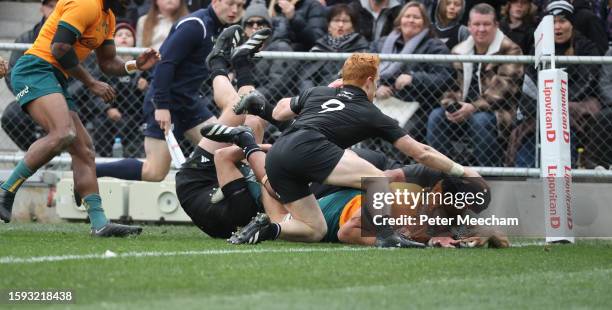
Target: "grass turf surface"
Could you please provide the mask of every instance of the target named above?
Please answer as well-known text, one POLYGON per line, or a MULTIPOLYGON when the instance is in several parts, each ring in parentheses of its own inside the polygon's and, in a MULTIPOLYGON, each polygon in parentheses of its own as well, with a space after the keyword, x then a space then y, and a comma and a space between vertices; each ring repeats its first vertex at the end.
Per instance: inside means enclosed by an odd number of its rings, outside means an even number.
MULTIPOLYGON (((580 241, 576 244, 552 246, 547 252, 542 245, 527 246, 501 250, 485 249, 469 249, 381 250, 358 247, 354 250, 336 244, 307 244, 280 242, 268 242, 255 246, 234 246, 203 236, 197 229, 187 226, 147 226, 142 236, 125 239, 93 239, 86 234, 88 226, 84 224, 12 224, 0 226, 0 289, 72 289, 77 301, 72 307, 99 309, 135 308, 166 309, 173 307, 205 309, 294 309, 309 308, 336 309, 359 308, 397 309, 416 308, 524 308, 528 307, 563 308, 608 308, 612 302, 612 241, 580 241), (110 259, 93 258, 56 261, 9 263, 14 258, 95 254, 101 256, 108 249, 120 255, 110 259), (140 252, 185 252, 176 255, 137 257, 140 252), (297 248, 304 252, 290 252, 297 248)), ((0 308, 48 308, 49 305, 4 305, 0 308)), ((66 308, 66 304, 54 304, 52 308, 66 308)))

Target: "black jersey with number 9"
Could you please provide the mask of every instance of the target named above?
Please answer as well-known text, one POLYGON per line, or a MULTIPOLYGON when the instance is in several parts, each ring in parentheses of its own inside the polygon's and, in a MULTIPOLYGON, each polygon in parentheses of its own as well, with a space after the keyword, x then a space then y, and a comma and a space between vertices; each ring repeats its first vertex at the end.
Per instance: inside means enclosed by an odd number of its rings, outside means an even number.
POLYGON ((310 129, 318 131, 327 137, 329 141, 344 149, 368 138, 380 137, 391 143, 406 135, 403 129, 399 127, 398 122, 383 113, 373 104, 369 101, 366 94, 362 89, 351 86, 346 86, 342 88, 315 87, 302 92, 299 96, 291 99, 291 110, 298 115, 291 127, 286 133, 292 132, 299 129, 310 129))

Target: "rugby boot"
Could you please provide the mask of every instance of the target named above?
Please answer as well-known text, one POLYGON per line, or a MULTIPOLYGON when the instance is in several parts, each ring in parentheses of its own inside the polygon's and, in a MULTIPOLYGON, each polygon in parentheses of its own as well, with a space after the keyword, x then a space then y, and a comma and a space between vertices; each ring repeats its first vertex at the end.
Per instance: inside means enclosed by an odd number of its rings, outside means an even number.
POLYGON ((234 49, 231 55, 231 63, 234 64, 238 59, 246 57, 247 58, 252 58, 256 53, 260 51, 266 40, 271 36, 272 32, 271 28, 264 28, 257 31, 245 42, 239 46, 234 49))
MULTIPOLYGON (((15 193, 10 192, 3 189, 0 189, 0 220, 4 221, 5 223, 9 223, 11 220, 11 216, 12 208, 15 196, 15 193)), ((4 182, 0 182, 0 186, 2 183, 4 182)))
POLYGON ((142 231, 142 227, 138 226, 134 226, 118 224, 110 222, 98 229, 91 228, 91 235, 95 237, 125 237, 131 235, 139 235, 142 231))
MULTIPOLYGON (((234 127, 228 126, 221 124, 208 124, 201 128, 200 132, 204 138, 205 137, 213 141, 225 143, 236 143, 239 147, 242 139, 241 139, 243 135, 252 137, 254 142, 254 135, 252 129, 246 126, 242 126, 234 127)), ((244 137, 249 140, 248 137, 244 137)))
POLYGON ((426 248, 425 244, 413 241, 408 239, 402 235, 396 232, 393 233, 386 236, 380 234, 376 236, 375 246, 381 248, 426 248))
POLYGON ((265 97, 257 90, 254 90, 249 93, 241 97, 241 99, 233 106, 233 110, 236 115, 245 114, 249 114, 259 116, 261 117, 264 111, 264 107, 266 103, 265 97))
POLYGON ((264 239, 263 237, 267 236, 270 229, 272 229, 272 224, 267 214, 263 213, 258 213, 248 224, 232 234, 232 235, 227 241, 232 244, 256 244, 268 239, 264 239))
POLYGON ((234 25, 224 29, 216 40, 213 48, 206 58, 205 62, 208 69, 212 71, 215 69, 214 63, 222 59, 227 64, 229 63, 231 55, 235 48, 239 46, 244 40, 244 31, 240 25, 234 25))

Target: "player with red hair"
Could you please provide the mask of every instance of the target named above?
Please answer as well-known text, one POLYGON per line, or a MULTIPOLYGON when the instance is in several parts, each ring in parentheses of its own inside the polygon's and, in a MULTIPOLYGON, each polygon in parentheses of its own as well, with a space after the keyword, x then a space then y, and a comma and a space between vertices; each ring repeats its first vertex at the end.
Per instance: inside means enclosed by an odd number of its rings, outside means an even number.
MULTIPOLYGON (((343 86, 339 88, 317 87, 306 90, 296 97, 281 100, 271 114, 272 118, 277 121, 294 120, 268 152, 265 160, 267 177, 277 197, 292 215, 292 219, 279 223, 272 223, 264 213, 259 215, 230 239, 231 244, 252 243, 279 238, 304 242, 318 242, 327 234, 327 225, 315 197, 310 191, 309 183, 314 182, 359 189, 362 185, 362 178, 385 178, 385 173, 346 148, 368 138, 380 137, 390 142, 402 152, 428 167, 456 176, 464 176, 464 168, 428 146, 415 141, 400 128, 396 121, 383 113, 372 104, 377 87, 379 58, 376 54, 354 53, 346 61, 342 70, 343 86)), ((261 151, 255 142, 247 140, 249 129, 228 127, 215 131, 209 126, 201 130, 209 139, 226 142, 232 141, 242 148, 247 157, 257 155, 261 151)), ((388 225, 381 225, 376 228, 376 245, 380 247, 423 247, 423 244, 409 240, 397 233, 388 225)), ((364 179, 369 198, 371 193, 388 191, 388 184, 364 179)), ((382 211, 373 209, 371 203, 366 203, 368 219, 382 211)), ((382 215, 388 217, 385 212, 383 207, 382 215)))

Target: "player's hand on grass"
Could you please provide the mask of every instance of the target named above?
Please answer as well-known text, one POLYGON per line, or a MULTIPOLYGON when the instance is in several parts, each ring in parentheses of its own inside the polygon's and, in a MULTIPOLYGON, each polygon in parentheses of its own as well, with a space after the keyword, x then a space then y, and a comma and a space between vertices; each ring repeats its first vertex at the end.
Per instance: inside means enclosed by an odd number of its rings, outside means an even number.
POLYGON ((377 89, 376 93, 376 97, 380 99, 385 99, 393 95, 393 91, 390 87, 386 86, 381 86, 377 89))
POLYGON ((156 50, 149 48, 144 52, 137 57, 136 61, 136 65, 139 70, 144 71, 148 70, 152 67, 159 61, 161 57, 160 55, 156 50))
POLYGON ((460 244, 460 248, 461 247, 467 248, 482 247, 487 244, 487 242, 489 238, 485 237, 481 237, 475 236, 474 237, 470 237, 461 239, 459 240, 460 244))
POLYGON ((456 240, 450 237, 434 237, 429 240, 428 244, 433 247, 451 248, 455 248, 456 245, 459 244, 459 240, 456 240))
POLYGON ((464 102, 459 102, 462 106, 460 109, 453 113, 445 112, 447 119, 451 122, 458 124, 463 122, 469 118, 476 110, 476 108, 471 104, 464 102))
POLYGON ((110 102, 114 100, 116 96, 116 92, 115 91, 109 84, 99 81, 93 81, 91 84, 87 85, 88 89, 97 96, 102 98, 105 102, 110 102))
POLYGON ((164 134, 167 134, 171 128, 171 115, 169 110, 167 109, 156 109, 154 114, 156 122, 158 123, 160 127, 164 132, 164 134))
POLYGON ((510 242, 507 236, 504 234, 500 232, 495 232, 493 235, 488 238, 488 243, 489 247, 494 248, 506 248, 510 247, 510 242))
POLYGON ((122 115, 120 111, 116 108, 111 108, 106 111, 108 118, 115 122, 119 121, 122 117, 122 115))

